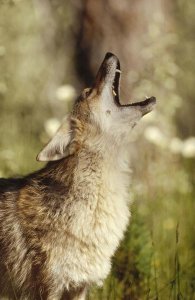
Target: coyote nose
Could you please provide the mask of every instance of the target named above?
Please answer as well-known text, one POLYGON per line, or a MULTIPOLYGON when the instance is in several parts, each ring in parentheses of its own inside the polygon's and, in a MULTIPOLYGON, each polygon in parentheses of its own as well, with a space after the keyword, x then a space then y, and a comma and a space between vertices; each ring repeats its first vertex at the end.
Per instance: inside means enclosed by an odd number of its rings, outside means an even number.
POLYGON ((109 52, 107 52, 105 56, 105 59, 109 59, 111 57, 115 56, 113 53, 109 52))
POLYGON ((110 58, 112 60, 116 60, 118 63, 118 59, 116 55, 110 52, 107 52, 104 59, 104 62, 107 62, 110 58))

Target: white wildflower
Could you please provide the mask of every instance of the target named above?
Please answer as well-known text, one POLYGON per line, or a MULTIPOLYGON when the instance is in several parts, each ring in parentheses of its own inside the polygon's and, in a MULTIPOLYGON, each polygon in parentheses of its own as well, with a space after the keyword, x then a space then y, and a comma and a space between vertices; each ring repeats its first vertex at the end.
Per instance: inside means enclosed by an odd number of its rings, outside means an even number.
POLYGON ((145 138, 149 141, 158 146, 163 147, 163 148, 167 146, 168 142, 166 137, 158 127, 154 126, 150 126, 148 127, 147 127, 144 133, 145 138))
POLYGON ((73 100, 76 95, 76 92, 73 86, 68 84, 66 85, 60 86, 56 91, 56 95, 58 100, 63 101, 68 101, 73 100))
POLYGON ((169 146, 170 151, 173 153, 177 154, 181 153, 180 154, 182 153, 183 145, 183 141, 177 137, 175 137, 171 139, 169 146))
POLYGON ((52 137, 56 132, 60 125, 60 124, 59 120, 55 118, 50 118, 52 119, 48 119, 45 123, 44 126, 45 130, 48 135, 48 136, 52 137))
POLYGON ((195 157, 195 137, 190 137, 183 142, 182 153, 183 156, 189 158, 195 157))

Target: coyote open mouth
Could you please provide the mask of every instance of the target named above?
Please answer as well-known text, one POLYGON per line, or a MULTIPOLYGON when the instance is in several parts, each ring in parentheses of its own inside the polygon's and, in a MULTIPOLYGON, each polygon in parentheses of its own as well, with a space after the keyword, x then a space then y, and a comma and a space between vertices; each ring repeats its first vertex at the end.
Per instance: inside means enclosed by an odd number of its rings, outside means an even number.
POLYGON ((116 105, 122 108, 134 106, 140 107, 143 111, 143 115, 151 111, 153 107, 153 106, 156 102, 156 98, 152 96, 152 97, 147 98, 142 101, 128 104, 121 104, 120 99, 120 83, 121 73, 120 62, 118 58, 113 54, 111 53, 107 53, 101 66, 98 72, 96 79, 95 85, 99 92, 100 94, 106 85, 107 86, 111 88, 112 90, 114 101, 116 105))

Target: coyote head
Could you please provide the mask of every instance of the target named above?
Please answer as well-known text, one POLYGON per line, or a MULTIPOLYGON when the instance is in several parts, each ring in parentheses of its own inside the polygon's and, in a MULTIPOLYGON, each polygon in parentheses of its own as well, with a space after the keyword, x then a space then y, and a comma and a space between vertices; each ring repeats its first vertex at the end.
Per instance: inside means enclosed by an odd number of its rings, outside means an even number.
POLYGON ((66 116, 61 126, 55 135, 40 153, 37 158, 40 161, 49 161, 62 159, 68 155, 73 154, 77 149, 83 145, 88 146, 93 145, 94 149, 104 144, 115 146, 128 143, 129 137, 129 132, 143 116, 152 110, 156 102, 155 96, 148 98, 140 102, 123 105, 120 104, 120 78, 121 76, 120 63, 117 57, 113 54, 107 53, 99 69, 93 87, 84 89, 84 90, 74 104, 73 109, 70 115, 66 116))

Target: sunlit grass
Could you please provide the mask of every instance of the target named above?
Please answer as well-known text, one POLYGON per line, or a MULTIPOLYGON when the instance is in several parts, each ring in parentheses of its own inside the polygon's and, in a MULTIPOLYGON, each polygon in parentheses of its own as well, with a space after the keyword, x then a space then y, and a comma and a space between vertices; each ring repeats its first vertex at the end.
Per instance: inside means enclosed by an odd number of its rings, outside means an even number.
POLYGON ((134 203, 132 207, 132 218, 124 240, 113 260, 113 264, 112 273, 106 281, 102 289, 93 289, 90 294, 89 299, 106 299, 116 300, 123 299, 154 299, 162 300, 169 299, 173 300, 180 299, 187 299, 192 300, 195 296, 195 278, 194 274, 195 266, 195 258, 194 247, 195 243, 194 228, 194 211, 195 207, 194 198, 194 193, 185 195, 177 194, 156 196, 154 199, 143 199, 134 203))

